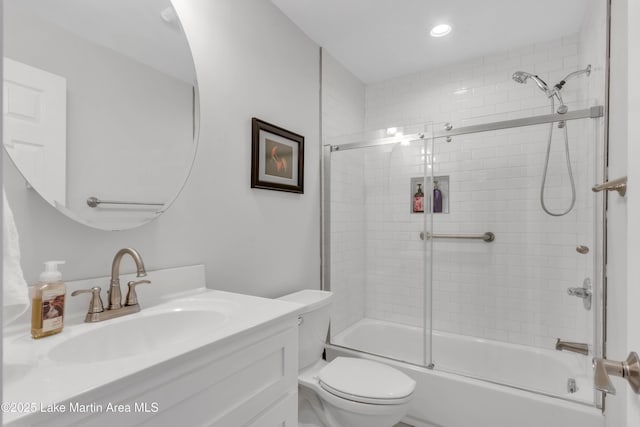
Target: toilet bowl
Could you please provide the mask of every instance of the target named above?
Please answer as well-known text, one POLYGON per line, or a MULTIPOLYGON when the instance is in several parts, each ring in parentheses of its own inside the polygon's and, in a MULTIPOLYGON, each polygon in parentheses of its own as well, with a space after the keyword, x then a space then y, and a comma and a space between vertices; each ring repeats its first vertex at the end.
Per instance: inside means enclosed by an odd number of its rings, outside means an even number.
POLYGON ((305 290, 280 298, 300 305, 299 318, 299 415, 301 427, 391 427, 406 415, 416 384, 414 380, 396 369, 382 363, 358 358, 339 357, 330 362, 323 360, 322 355, 329 324, 329 307, 332 293, 323 291, 305 290))

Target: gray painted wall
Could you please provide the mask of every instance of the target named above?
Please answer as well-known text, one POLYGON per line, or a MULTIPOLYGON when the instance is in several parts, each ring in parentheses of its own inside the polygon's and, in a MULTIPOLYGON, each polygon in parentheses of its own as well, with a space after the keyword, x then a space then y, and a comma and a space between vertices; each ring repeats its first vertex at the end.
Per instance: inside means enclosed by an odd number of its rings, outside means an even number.
MULTIPOLYGON (((23 269, 29 283, 36 281, 43 261, 64 258, 63 276, 67 280, 101 276, 109 273, 112 257, 119 248, 129 246, 137 248, 142 254, 148 269, 203 263, 207 271, 207 285, 212 288, 264 296, 276 296, 303 288, 320 288, 319 122, 318 46, 310 40, 269 2, 261 0, 177 0, 173 3, 182 19, 193 53, 199 81, 201 110, 200 145, 191 178, 173 206, 159 220, 130 231, 108 232, 91 229, 77 224, 57 212, 32 191, 25 188, 24 181, 12 165, 5 160, 3 164, 5 185, 21 237, 23 269), (305 136, 305 195, 250 189, 251 119, 255 116, 305 136)), ((124 260, 123 271, 133 271, 132 261, 124 260)))

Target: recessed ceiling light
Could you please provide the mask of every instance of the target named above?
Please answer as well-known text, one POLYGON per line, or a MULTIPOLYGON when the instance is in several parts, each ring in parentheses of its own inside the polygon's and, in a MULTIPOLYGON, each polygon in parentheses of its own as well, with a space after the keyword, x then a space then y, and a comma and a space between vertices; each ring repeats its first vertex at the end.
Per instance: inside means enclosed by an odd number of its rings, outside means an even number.
POLYGON ((433 37, 443 37, 447 35, 451 32, 452 28, 450 25, 446 24, 441 24, 436 26, 431 29, 430 34, 433 37))

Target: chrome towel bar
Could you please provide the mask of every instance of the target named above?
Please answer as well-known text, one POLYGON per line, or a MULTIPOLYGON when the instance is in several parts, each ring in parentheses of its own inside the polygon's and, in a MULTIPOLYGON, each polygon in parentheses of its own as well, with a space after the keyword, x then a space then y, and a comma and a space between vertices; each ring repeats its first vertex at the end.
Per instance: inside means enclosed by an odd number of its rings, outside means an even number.
POLYGON ((92 196, 87 199, 87 205, 94 208, 101 204, 129 205, 134 205, 155 206, 164 206, 164 203, 139 202, 117 201, 101 200, 97 198, 92 196))
POLYGON ((482 240, 486 242, 493 242, 495 239, 495 234, 491 232, 486 232, 482 234, 435 234, 420 232, 420 239, 425 241, 425 235, 427 239, 433 238, 440 239, 463 239, 482 240))

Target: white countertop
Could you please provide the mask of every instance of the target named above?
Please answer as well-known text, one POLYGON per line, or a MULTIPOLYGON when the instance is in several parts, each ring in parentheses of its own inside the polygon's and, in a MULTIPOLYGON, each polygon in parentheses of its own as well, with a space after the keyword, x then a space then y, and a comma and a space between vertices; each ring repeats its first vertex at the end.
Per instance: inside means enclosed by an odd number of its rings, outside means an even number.
MULTIPOLYGON (((138 294, 142 310, 138 313, 98 323, 84 323, 83 319, 88 303, 87 296, 67 302, 64 331, 60 334, 36 340, 31 338, 29 324, 22 321, 4 330, 4 368, 3 399, 5 403, 22 404, 28 403, 40 407, 72 399, 84 393, 199 348, 266 325, 287 316, 294 317, 299 306, 293 303, 208 289, 204 287, 204 270, 202 266, 189 267, 151 272, 148 277, 153 283, 139 287, 138 294), (143 322, 137 324, 153 325, 153 316, 192 310, 198 313, 215 313, 213 324, 172 325, 172 337, 177 338, 179 344, 169 338, 167 345, 158 345, 157 337, 162 337, 163 330, 150 330, 149 335, 155 343, 151 351, 144 351, 144 343, 139 344, 143 351, 130 352, 111 359, 101 360, 84 360, 82 348, 78 348, 70 361, 60 360, 60 354, 70 354, 56 350, 63 346, 78 342, 88 342, 83 338, 101 337, 110 329, 120 333, 135 322, 143 322), (192 282, 186 286, 176 286, 176 278, 192 282), (171 289, 180 288, 180 293, 166 292, 171 289)), ((72 290, 91 286, 105 278, 69 283, 67 293, 69 299, 72 290)), ((30 410, 4 413, 4 422, 10 422, 28 414, 30 410)), ((98 354, 95 345, 86 351, 88 359, 98 354)), ((123 275, 121 281, 126 288, 127 275, 123 275)), ((103 300, 106 295, 103 285, 103 300)))

